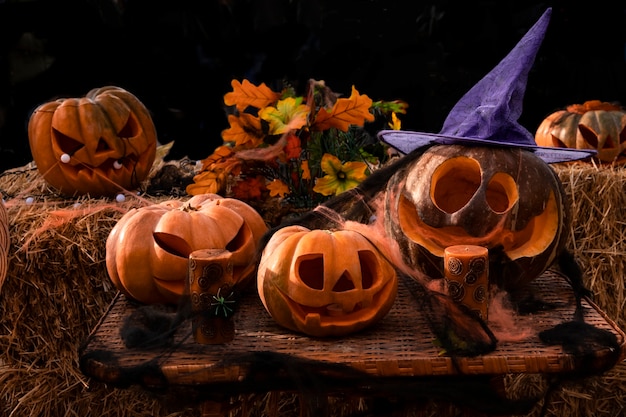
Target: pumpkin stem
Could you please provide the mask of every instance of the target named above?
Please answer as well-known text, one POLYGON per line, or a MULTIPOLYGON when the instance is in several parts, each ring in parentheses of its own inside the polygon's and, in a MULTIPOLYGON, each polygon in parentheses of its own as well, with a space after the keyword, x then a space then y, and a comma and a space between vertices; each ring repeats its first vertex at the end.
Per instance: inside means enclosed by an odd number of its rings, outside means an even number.
POLYGON ((182 206, 181 210, 187 212, 198 211, 199 209, 198 207, 194 206, 190 203, 186 203, 182 206))

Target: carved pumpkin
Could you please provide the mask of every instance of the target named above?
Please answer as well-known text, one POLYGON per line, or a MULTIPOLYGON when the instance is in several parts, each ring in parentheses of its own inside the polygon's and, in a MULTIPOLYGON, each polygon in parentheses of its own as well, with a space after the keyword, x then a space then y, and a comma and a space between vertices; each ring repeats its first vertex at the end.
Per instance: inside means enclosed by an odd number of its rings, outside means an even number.
POLYGON ((8 213, 4 203, 0 198, 0 292, 4 283, 8 270, 9 253, 11 242, 9 228, 9 224, 8 213))
POLYGON ((554 112, 544 119, 537 130, 535 136, 536 143, 541 146, 581 149, 597 149, 597 159, 601 162, 622 164, 626 163, 626 110, 618 105, 597 100, 588 101, 581 105, 577 104, 568 106, 565 110, 554 112))
POLYGON ((565 244, 569 221, 565 200, 566 196, 558 177, 548 164, 528 151, 511 148, 481 147, 466 147, 458 145, 438 145, 430 148, 415 162, 393 176, 388 183, 387 198, 385 205, 385 227, 389 235, 398 242, 404 262, 433 279, 444 277, 444 249, 453 245, 474 245, 489 248, 490 282, 504 288, 516 288, 535 279, 551 265, 565 244))
POLYGON ((60 99, 42 104, 32 113, 28 128, 30 150, 38 169, 48 184, 67 195, 109 196, 124 190, 135 190, 149 173, 155 158, 157 139, 156 130, 148 110, 134 95, 123 89, 111 86, 91 90, 85 97, 60 99))
POLYGON ((337 231, 310 229, 300 226, 286 226, 276 232, 265 247, 259 265, 257 287, 260 297, 267 311, 278 324, 291 330, 318 337, 341 336, 361 330, 385 316, 393 305, 397 291, 397 276, 395 270, 372 242, 358 232, 350 230, 337 231))
POLYGON ((112 281, 117 288, 131 298, 147 304, 162 303, 177 303, 185 290, 190 253, 202 249, 225 249, 231 252, 231 259, 233 266, 233 281, 242 285, 254 277, 256 266, 254 261, 258 243, 267 228, 261 216, 251 207, 239 200, 221 197, 214 194, 204 194, 193 197, 187 201, 170 200, 129 211, 118 221, 109 234, 106 244, 106 267, 112 281))

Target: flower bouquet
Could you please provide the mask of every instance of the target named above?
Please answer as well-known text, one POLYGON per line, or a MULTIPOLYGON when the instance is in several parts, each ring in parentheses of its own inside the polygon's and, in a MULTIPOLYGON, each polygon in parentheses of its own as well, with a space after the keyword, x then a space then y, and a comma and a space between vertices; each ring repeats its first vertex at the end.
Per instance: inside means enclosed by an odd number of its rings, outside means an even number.
POLYGON ((405 114, 408 105, 401 101, 373 101, 366 95, 360 94, 354 86, 349 98, 344 98, 330 90, 323 81, 309 80, 305 95, 297 95, 293 87, 287 86, 277 93, 264 84, 255 85, 246 80, 232 80, 233 91, 224 96, 225 105, 231 110, 228 119, 230 127, 222 132, 223 144, 217 147, 211 155, 201 161, 201 168, 186 189, 188 194, 215 193, 243 200, 259 210, 270 224, 277 224, 287 211, 308 211, 333 196, 357 186, 373 171, 383 165, 391 157, 387 147, 375 138, 375 132, 384 128, 400 129, 398 114, 405 114))

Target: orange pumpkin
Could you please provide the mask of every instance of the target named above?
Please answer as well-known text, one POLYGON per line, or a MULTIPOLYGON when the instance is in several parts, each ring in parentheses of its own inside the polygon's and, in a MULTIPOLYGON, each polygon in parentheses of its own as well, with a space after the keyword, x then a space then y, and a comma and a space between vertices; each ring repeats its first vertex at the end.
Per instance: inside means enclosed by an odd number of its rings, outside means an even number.
POLYGON ((8 271, 8 265, 10 245, 11 243, 9 231, 9 224, 8 213, 5 206, 3 201, 0 201, 0 290, 1 290, 8 271))
POLYGON ((85 97, 61 99, 45 103, 35 109, 29 121, 28 130, 30 150, 38 169, 48 184, 67 195, 109 196, 124 190, 135 190, 148 175, 155 159, 157 139, 156 130, 148 110, 133 94, 121 88, 110 86, 89 91, 85 97))
POLYGON ((603 163, 613 163, 622 164, 626 163, 626 109, 614 104, 597 100, 592 100, 584 103, 567 106, 565 110, 560 110, 551 114, 544 119, 537 130, 535 136, 535 141, 539 146, 572 148, 577 149, 597 149, 597 159, 603 163))
POLYGON ((394 303, 397 291, 397 276, 394 268, 371 241, 358 232, 350 230, 313 230, 300 226, 287 226, 278 230, 271 238, 263 251, 257 275, 257 288, 261 299, 267 311, 278 324, 286 328, 316 337, 341 336, 361 330, 377 321, 386 315, 394 303))
POLYGON ((444 277, 444 249, 453 245, 474 245, 489 248, 489 260, 490 282, 504 288, 516 288, 535 279, 553 263, 566 242, 570 215, 567 210, 566 195, 558 177, 549 165, 529 151, 510 148, 482 147, 468 147, 457 145, 432 146, 416 161, 394 175, 388 183, 385 211, 385 227, 390 237, 397 241, 405 263, 433 279, 444 277))
POLYGON ((233 281, 243 285, 253 278, 256 265, 254 261, 258 244, 267 227, 261 216, 250 206, 239 200, 221 197, 214 194, 204 194, 193 197, 187 201, 170 200, 129 211, 118 221, 109 234, 106 244, 106 265, 110 278, 117 288, 131 298, 147 304, 162 303, 178 303, 185 290, 190 253, 202 249, 225 249, 231 252, 231 259, 233 266, 233 281))

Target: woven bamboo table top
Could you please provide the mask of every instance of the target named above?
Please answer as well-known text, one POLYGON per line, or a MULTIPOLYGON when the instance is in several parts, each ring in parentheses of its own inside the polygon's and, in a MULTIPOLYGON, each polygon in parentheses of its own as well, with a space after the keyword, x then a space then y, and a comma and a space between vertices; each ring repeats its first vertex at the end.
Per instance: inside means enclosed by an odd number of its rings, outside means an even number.
MULTIPOLYGON (((582 357, 564 351, 560 345, 548 346, 540 341, 537 333, 573 319, 575 300, 570 284, 558 272, 548 271, 530 284, 523 291, 552 308, 516 316, 515 329, 533 329, 528 336, 519 341, 499 341, 495 351, 478 357, 451 357, 444 355, 433 342, 434 337, 424 316, 419 310, 420 303, 413 295, 410 281, 400 281, 395 305, 383 320, 358 334, 332 339, 311 338, 281 328, 267 314, 256 294, 251 292, 241 299, 239 308, 234 316, 235 336, 231 342, 218 345, 197 344, 191 335, 191 323, 185 321, 175 333, 172 344, 164 347, 126 348, 120 334, 124 319, 139 306, 118 294, 98 325, 93 330, 80 353, 81 368, 87 375, 108 383, 122 383, 132 375, 132 381, 150 385, 155 377, 154 371, 169 384, 178 385, 211 384, 234 384, 247 378, 256 361, 268 353, 318 364, 320 370, 329 365, 353 369, 378 379, 388 377, 421 377, 461 375, 499 375, 521 373, 561 373, 601 370, 613 367, 616 355, 605 346, 591 353, 587 352, 582 357)), ((591 300, 583 299, 584 318, 587 323, 615 334, 620 347, 619 360, 624 359, 625 334, 591 300)), ((267 375, 268 379, 280 378, 284 368, 276 368, 277 375, 267 375)), ((272 374, 272 366, 266 366, 262 372, 272 374)))

